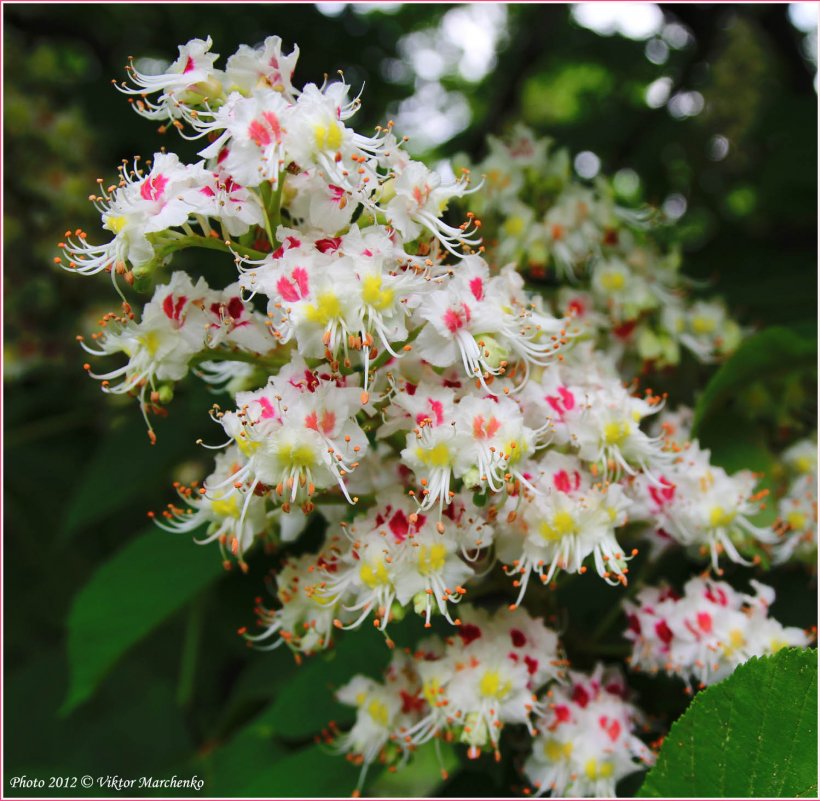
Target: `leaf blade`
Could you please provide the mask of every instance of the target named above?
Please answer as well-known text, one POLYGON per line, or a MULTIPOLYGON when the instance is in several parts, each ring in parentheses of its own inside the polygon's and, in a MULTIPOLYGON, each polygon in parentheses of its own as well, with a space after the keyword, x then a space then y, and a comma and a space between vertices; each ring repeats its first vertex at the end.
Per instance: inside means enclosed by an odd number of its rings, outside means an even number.
POLYGON ((68 652, 70 675, 70 686, 60 713, 65 715, 89 697, 100 681, 123 654, 222 573, 221 562, 211 549, 195 547, 188 538, 152 530, 127 544, 97 571, 75 597, 68 619, 68 652))
POLYGON ((721 408, 733 391, 742 389, 763 376, 769 377, 816 366, 817 356, 817 340, 785 327, 770 327, 746 339, 732 356, 717 370, 696 402, 693 426, 693 433, 697 434, 704 420, 721 408))
POLYGON ((637 797, 696 797, 701 796, 778 797, 817 792, 817 654, 816 650, 784 649, 776 655, 753 659, 742 665, 728 678, 698 694, 687 711, 672 727, 664 742, 656 765, 648 774, 637 797), (759 755, 750 766, 750 753, 759 755), (739 725, 730 726, 733 717, 739 725))

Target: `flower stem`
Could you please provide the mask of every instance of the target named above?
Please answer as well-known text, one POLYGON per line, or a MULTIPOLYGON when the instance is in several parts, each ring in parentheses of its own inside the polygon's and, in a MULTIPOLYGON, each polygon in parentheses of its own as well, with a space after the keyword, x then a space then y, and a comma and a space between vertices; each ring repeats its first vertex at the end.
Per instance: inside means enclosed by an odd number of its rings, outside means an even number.
POLYGON ((198 655, 203 629, 205 605, 205 596, 201 595, 192 602, 190 607, 183 645, 176 698, 178 706, 186 706, 191 702, 195 684, 198 655))

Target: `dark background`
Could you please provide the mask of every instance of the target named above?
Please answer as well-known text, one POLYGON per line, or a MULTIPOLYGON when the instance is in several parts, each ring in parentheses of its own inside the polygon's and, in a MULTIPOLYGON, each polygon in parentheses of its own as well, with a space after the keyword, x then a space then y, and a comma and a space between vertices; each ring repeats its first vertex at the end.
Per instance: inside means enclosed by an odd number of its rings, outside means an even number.
MULTIPOLYGON (((208 778, 204 794, 349 794, 357 771, 310 744, 323 722, 342 712, 330 700, 330 683, 345 679, 356 660, 372 670, 383 657, 383 645, 372 638, 295 671, 289 655, 247 652, 234 630, 251 622, 251 608, 270 563, 253 566, 251 576, 219 575, 120 659, 89 700, 63 716, 58 713, 68 688, 67 616, 78 591, 110 556, 146 530, 145 511, 170 499, 169 480, 207 468, 192 440, 209 432, 202 413, 210 398, 194 386, 180 391, 155 449, 149 447, 135 404, 103 396, 80 368, 85 358, 73 338, 116 302, 107 281, 68 275, 53 267, 54 245, 68 228, 98 228, 88 197, 98 176, 110 180, 119 161, 166 146, 191 159, 195 148, 177 137, 164 139, 110 85, 129 55, 171 59, 182 41, 210 34, 224 62, 240 43, 256 44, 273 32, 301 48, 296 85, 341 68, 352 85, 365 84, 363 109, 354 124, 363 131, 393 115, 416 86, 412 69, 399 67, 401 38, 412 32, 430 33, 454 7, 447 5, 405 5, 390 11, 345 9, 332 18, 309 5, 5 5, 5 144, 4 292, 5 300, 5 602, 6 794, 11 775, 193 775, 208 778)), ((817 98, 805 34, 792 25, 786 5, 661 5, 668 28, 645 40, 599 35, 575 22, 565 5, 509 5, 496 64, 474 83, 452 71, 439 78, 444 90, 463 94, 471 110, 470 126, 425 154, 434 159, 464 150, 477 160, 485 154, 484 139, 521 119, 574 153, 594 151, 606 174, 632 169, 640 178, 640 196, 655 205, 683 197, 687 209, 679 221, 687 275, 710 281, 746 326, 786 325, 804 331, 816 322, 817 162, 817 98), (645 99, 648 85, 668 76, 672 104, 651 109, 645 99), (675 116, 675 95, 698 92, 704 108, 692 117, 675 116)), ((457 771, 439 792, 451 795, 508 793, 512 778, 484 763, 457 771)), ((787 573, 779 588, 785 623, 812 624, 804 573, 787 573)), ((635 682, 656 701, 653 712, 663 728, 686 704, 679 684, 635 682)), ((161 545, 133 570, 186 573, 185 551, 161 545)), ((437 770, 417 769, 406 786, 376 785, 383 792, 434 792, 437 770)), ((129 626, 116 602, 98 601, 113 630, 129 626)), ((606 598, 593 592, 586 615, 606 598)))

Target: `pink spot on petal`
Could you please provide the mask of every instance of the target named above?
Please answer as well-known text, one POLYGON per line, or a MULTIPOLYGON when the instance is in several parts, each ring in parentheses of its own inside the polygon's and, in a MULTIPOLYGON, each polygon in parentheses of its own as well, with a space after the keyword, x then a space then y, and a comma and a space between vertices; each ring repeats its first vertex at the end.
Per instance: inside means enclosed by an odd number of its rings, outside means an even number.
POLYGON ((307 272, 303 267, 298 267, 293 270, 292 275, 293 278, 296 282, 299 288, 299 291, 302 297, 306 297, 309 293, 309 281, 307 272))
POLYGON ((168 183, 168 179, 162 174, 155 175, 157 176, 147 178, 142 184, 140 190, 141 197, 146 200, 153 201, 158 201, 161 197, 168 183))
POLYGON ((439 401, 428 398, 428 403, 433 413, 435 420, 435 424, 438 426, 444 422, 444 415, 443 404, 439 401))
POLYGON ((250 140, 260 147, 264 147, 270 144, 272 140, 270 130, 258 120, 254 120, 248 125, 247 134, 250 140))
POLYGON ((276 286, 277 290, 281 297, 288 302, 296 302, 301 298, 293 283, 283 276, 278 279, 276 286))
POLYGON ((565 470, 560 470, 553 475, 553 482, 556 489, 560 492, 565 493, 570 493, 571 487, 569 476, 565 470))
POLYGON ((481 301, 484 296, 484 288, 483 281, 480 277, 476 277, 470 280, 469 285, 470 290, 477 301, 481 301))
POLYGON ((265 419, 277 418, 277 415, 269 399, 265 397, 261 397, 258 402, 262 408, 262 418, 265 419))

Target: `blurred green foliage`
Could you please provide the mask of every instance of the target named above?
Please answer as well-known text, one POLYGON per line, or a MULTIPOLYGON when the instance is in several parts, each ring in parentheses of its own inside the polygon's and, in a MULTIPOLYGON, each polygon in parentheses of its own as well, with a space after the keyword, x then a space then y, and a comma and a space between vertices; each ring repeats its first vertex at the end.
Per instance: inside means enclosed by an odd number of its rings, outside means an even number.
MULTIPOLYGON (((6 538, 6 775, 200 775, 206 795, 347 795, 358 771, 312 741, 339 708, 332 700, 332 689, 363 668, 375 675, 386 657, 383 641, 370 631, 340 640, 338 648, 297 670, 288 652, 250 653, 235 632, 250 621, 254 598, 277 557, 252 560, 250 575, 221 572, 215 550, 196 551, 157 534, 142 539, 146 510, 170 499, 169 481, 205 468, 194 441, 211 433, 205 411, 212 397, 199 388, 182 388, 152 450, 134 406, 104 396, 84 374, 74 336, 116 300, 106 280, 83 280, 54 268, 55 244, 68 228, 98 229, 88 198, 97 177, 110 179, 119 160, 167 146, 192 160, 196 146, 177 138, 164 140, 149 123, 136 118, 108 81, 122 77, 127 55, 172 59, 179 43, 211 34, 223 56, 274 33, 301 47, 297 81, 317 81, 339 67, 353 86, 364 84, 364 107, 355 124, 363 130, 392 116, 415 89, 414 71, 389 69, 401 56, 401 37, 436 27, 452 6, 423 4, 363 12, 348 6, 333 18, 308 5, 5 5, 5 302, 6 538), (63 704, 79 667, 91 699, 71 710, 63 704), (176 601, 152 615, 156 626, 140 629, 133 617, 164 598, 163 586, 176 601), (116 572, 131 551, 140 553, 131 571, 116 572), (213 568, 193 568, 211 556, 213 568)), ((661 205, 669 195, 682 195, 685 271, 723 294, 744 325, 782 325, 810 342, 816 338, 817 96, 784 5, 662 6, 668 22, 685 26, 690 35, 659 64, 647 58, 648 44, 618 36, 602 37, 572 21, 567 5, 508 5, 506 31, 494 65, 476 82, 454 71, 440 78, 447 90, 464 94, 472 115, 470 125, 428 153, 432 159, 464 151, 481 158, 486 134, 499 134, 520 118, 574 152, 593 151, 625 195, 661 205), (702 113, 680 117, 646 104, 647 87, 665 77, 669 96, 696 91, 703 97, 702 113)), ((816 425, 813 376, 788 374, 773 383, 765 365, 744 393, 732 388, 726 413, 755 421, 775 447, 816 425)), ((458 765, 437 792, 450 796, 506 794, 521 783, 512 766, 527 744, 511 733, 504 765, 458 765)), ((813 625, 815 586, 802 569, 787 568, 771 579, 779 593, 774 612, 786 625, 813 625)), ((569 582, 552 602, 579 630, 596 631, 615 590, 589 582, 579 594, 569 582)), ((680 683, 636 676, 633 682, 658 734, 687 706, 680 683)), ((677 556, 658 567, 673 583, 690 575, 693 566, 677 556)), ((690 400, 706 373, 682 372, 677 378, 682 400, 690 400)), ((597 645, 621 656, 615 618, 597 645)), ((582 641, 566 643, 581 668, 593 658, 582 641)), ((377 779, 376 790, 399 793, 419 791, 377 779)), ((188 266, 219 271, 212 258, 188 266)), ((97 786, 88 794, 111 795, 97 786)))

